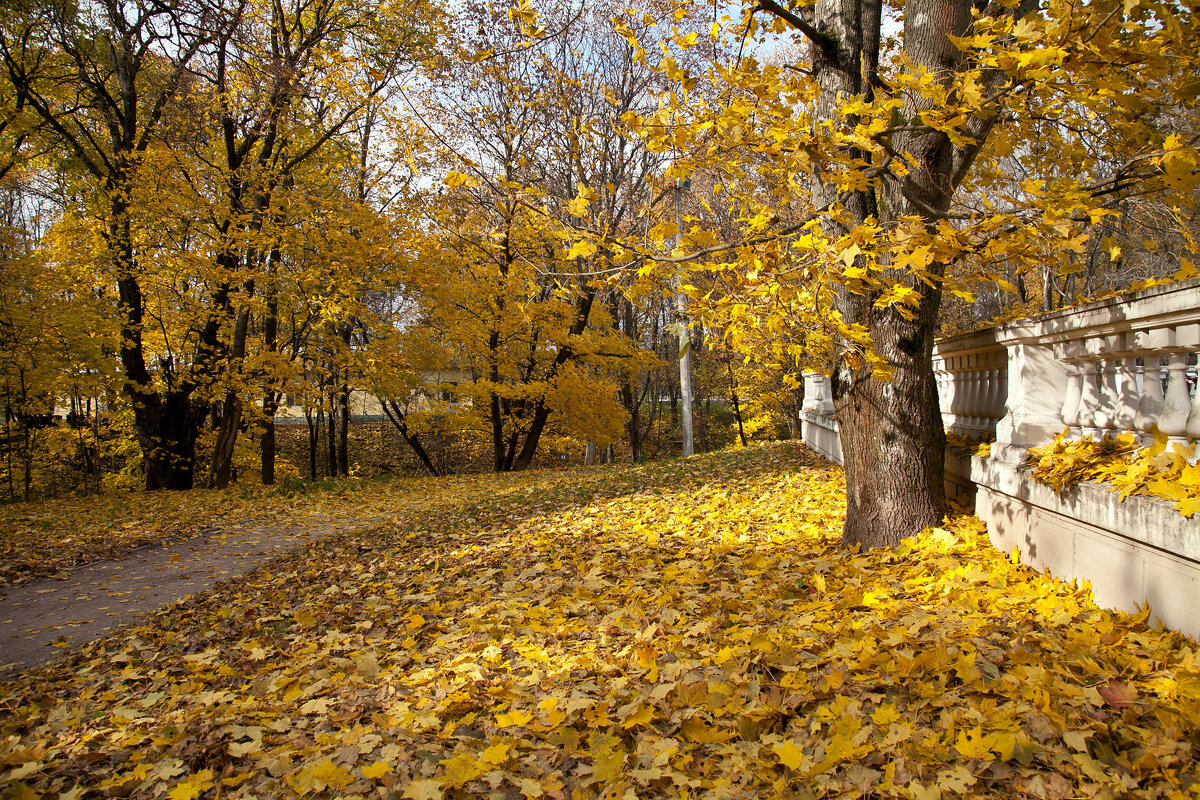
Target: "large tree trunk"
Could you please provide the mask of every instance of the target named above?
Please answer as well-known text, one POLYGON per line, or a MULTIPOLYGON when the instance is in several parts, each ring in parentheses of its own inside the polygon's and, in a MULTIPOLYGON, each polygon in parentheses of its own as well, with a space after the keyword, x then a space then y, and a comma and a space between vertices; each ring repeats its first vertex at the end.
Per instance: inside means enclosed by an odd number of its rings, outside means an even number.
POLYGON ((222 414, 219 422, 218 433, 214 449, 212 464, 207 482, 208 488, 226 488, 229 484, 232 476, 233 456, 242 418, 242 402, 236 390, 228 391, 222 404, 222 414))
POLYGON ((531 465, 551 410, 540 398, 536 405, 530 429, 526 435, 522 448, 511 465, 511 469, 518 471, 526 469, 531 465))
POLYGON ((943 481, 945 438, 930 359, 935 327, 926 321, 905 321, 896 313, 881 313, 870 325, 876 350, 894 370, 890 382, 873 377, 870 363, 855 366, 845 358, 834 372, 833 393, 841 437, 847 496, 847 515, 843 531, 843 544, 867 547, 894 546, 902 539, 943 520, 947 509, 943 481))
MULTIPOLYGON (((233 475, 233 460, 236 442, 242 426, 243 405, 235 387, 227 391, 225 401, 222 405, 223 414, 206 483, 209 488, 226 488, 233 475)), ((245 357, 250 318, 250 309, 243 309, 236 314, 233 338, 226 367, 238 375, 245 357)), ((214 299, 214 305, 226 314, 232 314, 228 288, 223 286, 214 299)), ((231 271, 236 270, 239 263, 235 256, 229 255, 222 264, 231 271)), ((214 335, 209 351, 215 355, 220 349, 214 335)), ((254 281, 248 281, 244 286, 248 294, 253 294, 254 281)), ((210 361, 215 364, 215 358, 210 361)))
POLYGON ((134 431, 142 450, 146 490, 187 490, 193 487, 196 438, 208 408, 191 400, 191 386, 156 393, 145 359, 142 337, 144 302, 136 272, 129 209, 121 193, 128 182, 122 171, 109 182, 112 198, 106 240, 116 270, 121 329, 120 357, 126 376, 124 390, 130 401, 134 416, 134 431))
POLYGON ((163 395, 160 402, 135 407, 135 431, 142 447, 147 490, 184 490, 192 488, 194 482, 195 444, 206 409, 198 406, 182 393, 173 392, 163 395))
MULTIPOLYGON (((940 289, 917 285, 923 296, 914 319, 905 321, 893 308, 875 308, 873 296, 861 296, 842 290, 837 302, 845 322, 864 325, 871 334, 871 345, 892 371, 890 381, 875 377, 871 364, 855 353, 853 345, 845 342, 834 369, 834 401, 842 439, 847 489, 847 513, 842 542, 848 546, 895 546, 900 540, 942 520, 947 510, 943 484, 945 441, 931 361, 931 354, 941 296, 940 289)), ((922 217, 931 231, 935 231, 973 154, 956 153, 945 134, 915 124, 928 102, 911 93, 902 112, 911 132, 900 132, 892 143, 897 152, 912 154, 917 163, 905 179, 881 200, 873 190, 860 191, 842 200, 855 224, 875 215, 883 223, 902 217, 922 217), (966 158, 966 164, 955 164, 956 157, 966 158)), ((829 38, 813 44, 814 72, 821 87, 820 110, 831 120, 840 98, 861 94, 871 98, 878 64, 881 15, 879 0, 820 0, 815 7, 815 28, 829 38)), ((915 63, 947 79, 963 58, 947 34, 964 35, 972 21, 970 0, 914 0, 905 8, 905 50, 915 63)), ((834 201, 839 191, 817 179, 814 194, 818 206, 834 201)), ((898 271, 886 277, 912 285, 916 279, 898 271)), ((931 264, 928 270, 941 275, 945 265, 931 264)), ((976 132, 980 142, 987 132, 986 125, 976 132)))

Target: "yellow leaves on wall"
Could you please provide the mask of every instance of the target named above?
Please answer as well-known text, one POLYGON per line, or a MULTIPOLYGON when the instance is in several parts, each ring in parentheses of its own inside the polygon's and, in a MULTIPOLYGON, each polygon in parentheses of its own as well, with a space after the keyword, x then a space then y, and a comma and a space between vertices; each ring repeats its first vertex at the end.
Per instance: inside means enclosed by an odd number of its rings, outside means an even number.
POLYGON ((1046 484, 1059 493, 1081 482, 1104 483, 1109 491, 1119 492, 1121 501, 1132 495, 1156 497, 1170 501, 1182 515, 1189 518, 1200 511, 1200 465, 1189 463, 1196 444, 1168 443, 1166 435, 1156 432, 1154 444, 1142 449, 1133 434, 1124 433, 1114 437, 1107 436, 1097 441, 1089 434, 1073 441, 1064 431, 1045 447, 1030 449, 1029 458, 1034 479, 1046 484))

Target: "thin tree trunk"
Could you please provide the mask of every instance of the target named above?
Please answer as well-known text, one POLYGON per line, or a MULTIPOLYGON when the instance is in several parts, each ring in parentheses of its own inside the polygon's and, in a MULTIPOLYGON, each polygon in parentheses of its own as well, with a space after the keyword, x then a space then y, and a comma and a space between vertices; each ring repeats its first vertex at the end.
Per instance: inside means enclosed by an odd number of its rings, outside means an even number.
POLYGON ((315 481, 317 477, 320 436, 321 412, 319 408, 315 417, 306 405, 305 414, 308 429, 309 459, 309 479, 315 481))
POLYGON ((738 427, 739 436, 742 446, 746 447, 748 443, 744 430, 743 420, 740 407, 736 383, 731 362, 727 358, 727 366, 729 374, 731 397, 734 412, 738 427))
POLYGON ((242 416, 242 402, 236 390, 229 390, 223 402, 217 437, 215 444, 211 471, 207 483, 208 488, 225 489, 231 481, 234 452, 242 416))
POLYGON ((6 403, 5 410, 5 436, 8 484, 10 500, 15 498, 15 492, 14 475, 12 454, 13 448, 13 444, 11 428, 12 410, 11 404, 6 403))
POLYGON ((350 405, 349 401, 350 391, 348 384, 342 384, 338 392, 339 412, 338 418, 337 451, 337 475, 343 477, 349 476, 348 439, 348 434, 350 418, 350 405))
POLYGON ((274 485, 276 478, 275 474, 277 441, 275 416, 278 410, 278 393, 269 390, 263 398, 264 421, 260 439, 260 464, 261 480, 264 485, 274 485))
MULTIPOLYGON (((271 485, 275 484, 276 450, 276 431, 275 418, 281 397, 272 380, 268 377, 268 388, 263 397, 264 427, 260 443, 260 454, 261 480, 264 485, 271 485)), ((277 274, 281 256, 281 250, 276 246, 272 251, 268 262, 270 271, 266 286, 266 300, 263 324, 264 349, 269 355, 278 352, 278 323, 279 319, 277 274)))
POLYGON ((337 477, 337 403, 334 390, 328 396, 330 407, 326 432, 327 475, 331 477, 337 477))

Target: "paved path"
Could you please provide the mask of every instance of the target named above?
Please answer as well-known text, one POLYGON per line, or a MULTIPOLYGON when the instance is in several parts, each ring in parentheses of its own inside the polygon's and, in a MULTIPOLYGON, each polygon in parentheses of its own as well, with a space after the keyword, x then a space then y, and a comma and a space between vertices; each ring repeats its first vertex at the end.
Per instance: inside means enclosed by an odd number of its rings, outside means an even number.
POLYGON ((0 678, 47 661, 65 651, 102 637, 142 615, 234 576, 244 574, 257 565, 344 527, 360 527, 365 519, 332 519, 298 526, 261 525, 232 530, 215 530, 183 542, 145 547, 120 560, 99 562, 73 570, 66 580, 45 579, 5 590, 0 598, 0 678))

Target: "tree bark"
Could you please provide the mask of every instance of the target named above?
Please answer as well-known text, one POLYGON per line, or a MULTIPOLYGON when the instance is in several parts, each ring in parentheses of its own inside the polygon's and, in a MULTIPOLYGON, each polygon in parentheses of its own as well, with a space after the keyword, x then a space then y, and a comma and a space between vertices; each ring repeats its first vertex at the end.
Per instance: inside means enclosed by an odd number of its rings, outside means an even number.
POLYGON ((337 477, 337 413, 338 405, 335 391, 330 391, 328 398, 330 405, 326 437, 327 473, 329 477, 337 477))
MULTIPOLYGON (((869 331, 873 349, 892 370, 890 381, 876 377, 870 364, 844 342, 834 368, 833 393, 842 440, 847 490, 847 513, 842 542, 849 547, 895 546, 901 539, 941 522, 947 510, 943 482, 945 440, 931 358, 941 298, 941 287, 914 286, 915 279, 898 271, 885 276, 918 289, 922 297, 913 319, 905 319, 891 307, 875 308, 874 298, 841 291, 836 302, 845 322, 861 324, 869 331)), ((884 224, 900 217, 920 217, 933 234, 992 123, 986 120, 975 121, 972 147, 954 148, 945 133, 914 124, 931 101, 910 93, 900 114, 909 126, 892 140, 895 152, 911 154, 917 164, 881 198, 871 188, 841 198, 854 224, 874 215, 884 224)), ((829 38, 812 44, 814 71, 821 89, 819 110, 831 120, 840 98, 857 95, 873 96, 878 61, 881 14, 878 0, 820 0, 815 7, 816 28, 829 38)), ((905 10, 905 51, 916 64, 948 82, 964 58, 947 35, 963 36, 971 25, 971 0, 913 0, 905 10)), ((813 198, 819 206, 838 198, 837 189, 816 178, 813 198)), ((944 274, 945 264, 931 264, 929 270, 937 276, 944 274)))
MULTIPOLYGON (((272 387, 267 389, 263 398, 264 427, 260 443, 261 480, 264 485, 271 485, 275 484, 276 448, 276 433, 275 416, 278 410, 280 399, 280 394, 269 379, 268 385, 272 387)), ((272 354, 278 351, 278 288, 275 282, 276 269, 281 258, 279 248, 274 248, 270 257, 271 279, 267 285, 266 309, 263 318, 264 349, 272 354)))
MULTIPOLYGON (((227 391, 222 407, 222 414, 207 483, 208 488, 227 488, 232 477, 234 455, 236 443, 242 424, 243 406, 238 390, 234 388, 227 391)), ((249 321, 249 310, 243 310, 238 313, 230 356, 236 371, 245 358, 249 321)))
POLYGON ((339 477, 345 477, 349 475, 348 441, 348 434, 350 418, 350 406, 349 402, 350 388, 346 383, 339 388, 339 405, 338 426, 336 447, 337 453, 337 473, 339 477))

